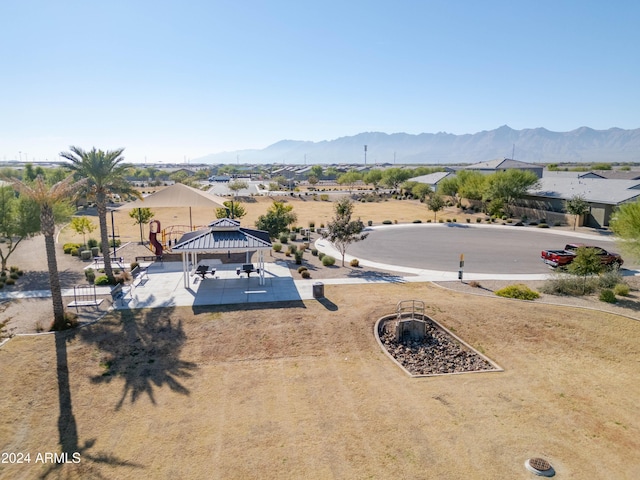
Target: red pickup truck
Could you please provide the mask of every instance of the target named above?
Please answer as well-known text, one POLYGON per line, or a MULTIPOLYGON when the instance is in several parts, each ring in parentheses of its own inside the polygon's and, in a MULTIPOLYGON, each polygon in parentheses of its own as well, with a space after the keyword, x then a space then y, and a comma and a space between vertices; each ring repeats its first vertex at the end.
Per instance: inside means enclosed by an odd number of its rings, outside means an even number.
POLYGON ((592 248, 600 258, 603 265, 619 267, 624 263, 623 260, 619 254, 607 251, 599 247, 592 246, 576 243, 567 244, 563 250, 543 250, 541 253, 541 258, 543 262, 553 267, 560 267, 565 266, 572 262, 576 255, 578 248, 592 248))

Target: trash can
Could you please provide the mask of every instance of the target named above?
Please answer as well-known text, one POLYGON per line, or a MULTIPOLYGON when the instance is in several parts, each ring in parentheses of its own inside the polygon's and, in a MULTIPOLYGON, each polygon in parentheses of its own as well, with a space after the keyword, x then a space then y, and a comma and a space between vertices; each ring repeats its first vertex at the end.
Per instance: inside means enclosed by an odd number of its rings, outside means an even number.
POLYGON ((321 282, 315 282, 313 285, 313 297, 317 299, 318 298, 324 298, 324 284, 321 282))

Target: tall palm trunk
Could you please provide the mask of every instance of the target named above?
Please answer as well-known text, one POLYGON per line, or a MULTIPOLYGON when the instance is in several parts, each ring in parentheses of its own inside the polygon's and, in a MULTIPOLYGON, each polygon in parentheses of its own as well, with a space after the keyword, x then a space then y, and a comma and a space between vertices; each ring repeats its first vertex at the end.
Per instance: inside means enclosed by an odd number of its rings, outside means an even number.
POLYGON ((54 234, 55 236, 55 221, 52 207, 47 204, 41 206, 40 218, 42 231, 44 235, 50 286, 52 297, 54 319, 53 326, 53 330, 63 330, 65 326, 64 307, 57 264, 54 234))
POLYGON ((96 192, 96 203, 99 222, 102 246, 102 252, 104 260, 105 275, 109 278, 110 283, 114 283, 114 277, 111 263, 110 252, 109 254, 110 249, 107 226, 107 217, 106 196, 104 192, 96 192))

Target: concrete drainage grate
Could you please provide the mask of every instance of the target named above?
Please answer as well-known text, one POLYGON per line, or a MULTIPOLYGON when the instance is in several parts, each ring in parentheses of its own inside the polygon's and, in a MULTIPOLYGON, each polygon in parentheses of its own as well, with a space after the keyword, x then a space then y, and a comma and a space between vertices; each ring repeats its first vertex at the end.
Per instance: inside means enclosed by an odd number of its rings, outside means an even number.
POLYGON ((552 477, 555 475, 555 471, 549 462, 541 458, 533 458, 526 460, 525 465, 526 469, 535 474, 539 476, 552 477))

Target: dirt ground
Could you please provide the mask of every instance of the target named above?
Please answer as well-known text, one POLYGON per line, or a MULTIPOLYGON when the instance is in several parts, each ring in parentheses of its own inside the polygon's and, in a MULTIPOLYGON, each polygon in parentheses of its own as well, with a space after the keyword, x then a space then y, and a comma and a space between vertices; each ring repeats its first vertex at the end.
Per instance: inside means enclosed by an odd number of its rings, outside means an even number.
POLYGON ((463 294, 428 284, 366 285, 326 286, 326 300, 224 308, 182 308, 111 314, 95 325, 66 334, 14 338, 0 350, 0 451, 31 453, 32 459, 40 452, 59 451, 61 444, 80 455, 80 464, 0 464, 0 478, 229 478, 233 479, 328 478, 438 478, 457 479, 532 478, 524 468, 526 458, 543 457, 553 465, 559 478, 637 479, 640 474, 640 419, 636 400, 640 394, 640 322, 607 313, 463 294), (504 372, 411 379, 383 354, 373 336, 373 323, 403 299, 423 299, 428 305, 428 313, 503 367, 504 372))
MULTIPOLYGON (((500 282, 481 282, 481 289, 455 281, 443 285, 405 283, 326 286, 324 300, 205 308, 176 308, 109 313, 97 323, 68 333, 15 337, 0 348, 0 452, 30 454, 31 463, 0 463, 0 479, 63 478, 91 478, 360 479, 364 478, 535 479, 524 467, 525 459, 542 456, 554 466, 557 478, 640 479, 640 417, 636 400, 640 394, 640 330, 637 289, 623 306, 610 306, 594 299, 542 298, 531 303, 502 299, 491 294, 500 282), (377 319, 394 311, 398 300, 421 299, 429 306, 426 312, 502 367, 505 371, 411 379, 388 359, 376 342, 372 328, 377 319), (79 453, 65 464, 37 463, 38 454, 62 451, 79 453), (544 304, 546 300, 572 302, 588 308, 544 304)), ((28 271, 15 287, 26 289, 46 283, 36 237, 11 262, 28 271)), ((25 324, 50 314, 50 298, 2 302, 2 317, 25 324)), ((389 275, 350 267, 322 268, 316 257, 304 256, 315 279, 325 275, 389 275)), ((74 283, 80 261, 62 254, 57 257, 66 282, 74 283)))

